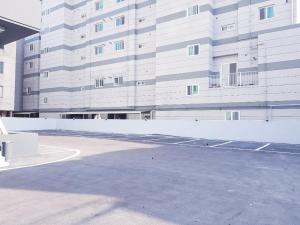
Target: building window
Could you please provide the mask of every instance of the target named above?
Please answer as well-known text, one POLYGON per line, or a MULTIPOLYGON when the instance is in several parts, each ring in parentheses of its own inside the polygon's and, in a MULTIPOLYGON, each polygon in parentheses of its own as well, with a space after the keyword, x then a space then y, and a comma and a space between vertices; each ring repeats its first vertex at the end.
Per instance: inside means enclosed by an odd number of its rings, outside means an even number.
POLYGON ((103 22, 102 22, 95 24, 95 32, 98 32, 103 31, 103 22))
POLYGON ((100 79, 95 79, 95 87, 97 88, 104 87, 104 79, 102 78, 100 79))
POLYGON ((225 86, 236 86, 238 82, 238 75, 237 70, 238 72, 238 64, 235 62, 231 63, 225 63, 221 65, 221 73, 222 85, 225 86))
POLYGON ((0 86, 0 98, 3 98, 4 92, 4 87, 2 86, 0 86))
POLYGON ((51 12, 51 10, 50 9, 46 9, 45 14, 45 15, 49 15, 51 12))
POLYGON ((268 6, 260 8, 259 9, 259 16, 260 20, 263 20, 268 19, 274 17, 274 6, 268 6))
POLYGON ((198 45, 194 45, 188 46, 188 55, 190 56, 199 55, 199 45, 197 44, 198 45))
POLYGON ((102 55, 103 53, 103 47, 105 46, 102 45, 100 46, 96 46, 95 49, 95 55, 102 55))
POLYGON ((124 0, 116 0, 116 3, 120 3, 126 1, 124 0))
POLYGON ((225 120, 240 120, 240 112, 236 111, 232 111, 230 112, 226 112, 225 115, 225 120))
POLYGON ((34 62, 29 62, 28 66, 29 64, 29 69, 32 69, 34 64, 32 63, 34 62))
POLYGON ((96 11, 100 10, 104 8, 104 5, 103 0, 99 0, 101 1, 97 1, 95 4, 95 7, 96 11))
POLYGON ((47 71, 43 72, 43 76, 44 78, 48 78, 49 77, 49 73, 50 72, 47 71))
POLYGON ((196 15, 200 13, 199 6, 200 5, 195 5, 193 6, 188 8, 187 11, 187 15, 190 16, 196 15))
POLYGON ((29 88, 26 88, 26 94, 29 95, 31 94, 31 87, 27 87, 29 88))
POLYGON ((146 83, 143 81, 137 81, 136 84, 136 86, 144 86, 146 83))
POLYGON ((125 24, 125 16, 119 16, 121 17, 117 17, 116 20, 116 26, 121 26, 125 24))
POLYGON ((124 50, 125 48, 124 40, 118 40, 120 41, 115 41, 115 50, 118 51, 124 50))
POLYGON ((49 52, 49 48, 44 48, 44 54, 49 52))
POLYGON ((223 25, 221 27, 221 31, 224 32, 228 31, 235 30, 235 23, 231 23, 233 24, 229 24, 223 25))
POLYGON ((43 100, 44 103, 48 103, 48 98, 46 97, 44 97, 43 100))
POLYGON ((123 84, 123 77, 115 77, 114 80, 114 86, 119 86, 123 84))
POLYGON ((3 74, 4 72, 4 62, 0 62, 0 74, 3 74))
POLYGON ((32 51, 34 50, 34 45, 32 44, 29 45, 29 50, 32 51))
POLYGON ((199 93, 199 86, 197 85, 188 85, 186 91, 187 91, 187 95, 190 96, 198 95, 199 93))

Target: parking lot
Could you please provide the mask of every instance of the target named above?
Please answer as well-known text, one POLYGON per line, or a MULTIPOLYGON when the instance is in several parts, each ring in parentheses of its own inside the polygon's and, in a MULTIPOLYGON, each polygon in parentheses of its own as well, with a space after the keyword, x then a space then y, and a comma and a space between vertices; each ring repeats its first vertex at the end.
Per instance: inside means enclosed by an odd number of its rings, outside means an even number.
POLYGON ((227 150, 232 150, 251 151, 271 153, 284 154, 300 155, 300 145, 271 143, 238 141, 226 140, 218 140, 198 139, 185 137, 181 137, 168 135, 153 134, 145 135, 123 134, 94 133, 92 132, 70 131, 38 131, 42 135, 64 136, 83 137, 96 138, 103 139, 118 140, 122 141, 142 143, 152 143, 164 145, 184 146, 189 147, 207 147, 212 149, 227 150))
POLYGON ((88 224, 93 225, 103 224, 130 225, 191 224, 208 225, 298 225, 300 220, 300 145, 245 142, 230 140, 208 140, 153 134, 149 135, 115 134, 48 130, 50 131, 39 131, 40 152, 42 157, 35 159, 33 164, 29 158, 0 172, 0 224, 11 225, 33 225, 37 224, 50 225, 88 224))

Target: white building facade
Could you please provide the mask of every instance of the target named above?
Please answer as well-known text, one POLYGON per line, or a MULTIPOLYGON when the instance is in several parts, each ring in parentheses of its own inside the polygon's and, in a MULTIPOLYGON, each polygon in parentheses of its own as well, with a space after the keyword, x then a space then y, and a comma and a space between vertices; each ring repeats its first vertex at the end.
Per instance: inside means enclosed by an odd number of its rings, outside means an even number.
POLYGON ((15 108, 15 78, 16 52, 16 42, 9 44, 2 47, 0 47, 0 117, 3 116, 10 116, 14 110, 15 108))
POLYGON ((14 112, 19 112, 23 110, 22 105, 22 95, 21 91, 23 84, 22 80, 23 72, 23 43, 22 39, 33 34, 40 32, 40 25, 41 21, 40 17, 41 11, 41 0, 28 0, 24 1, 14 0, 9 1, 1 2, 0 11, 0 116, 12 116, 14 112))
POLYGON ((296 0, 229 0, 225 1, 207 0, 180 0, 176 1, 162 0, 42 0, 42 25, 41 40, 31 37, 41 49, 41 56, 37 51, 28 56, 24 66, 31 60, 36 60, 34 69, 24 73, 29 77, 23 87, 31 88, 31 93, 25 92, 23 99, 28 111, 38 111, 42 117, 55 117, 70 118, 75 117, 91 118, 95 117, 129 119, 145 118, 166 119, 196 119, 229 120, 246 119, 265 120, 285 118, 300 118, 300 27, 297 14, 299 6, 296 0))

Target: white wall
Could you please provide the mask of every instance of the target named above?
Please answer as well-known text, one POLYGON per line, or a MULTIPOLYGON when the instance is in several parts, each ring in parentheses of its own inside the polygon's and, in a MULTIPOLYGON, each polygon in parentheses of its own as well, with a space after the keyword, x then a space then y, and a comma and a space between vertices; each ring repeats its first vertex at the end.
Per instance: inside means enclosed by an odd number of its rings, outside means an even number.
POLYGON ((267 122, 261 121, 183 121, 165 121, 161 120, 145 121, 130 121, 126 120, 122 121, 116 120, 73 120, 51 119, 32 119, 10 118, 3 118, 2 120, 8 131, 18 131, 52 129, 84 131, 114 133, 139 134, 158 134, 175 135, 188 137, 214 139, 228 140, 247 141, 273 142, 278 143, 287 143, 300 144, 300 140, 299 136, 300 132, 300 120, 284 120, 267 122))
POLYGON ((56 120, 54 119, 48 119, 30 118, 32 119, 15 118, 3 117, 1 119, 4 125, 9 132, 18 131, 22 131, 41 130, 55 130, 56 128, 56 120))

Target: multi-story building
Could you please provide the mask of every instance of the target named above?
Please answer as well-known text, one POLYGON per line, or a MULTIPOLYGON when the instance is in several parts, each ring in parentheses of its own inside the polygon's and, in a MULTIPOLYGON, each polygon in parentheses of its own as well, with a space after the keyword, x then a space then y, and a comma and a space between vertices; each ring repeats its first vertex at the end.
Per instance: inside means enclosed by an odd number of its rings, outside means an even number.
POLYGON ((16 43, 14 42, 15 43, 8 44, 0 48, 0 117, 3 116, 11 116, 15 106, 15 76, 16 54, 16 43))
POLYGON ((23 91, 23 114, 32 117, 37 117, 39 110, 39 95, 40 87, 39 89, 40 79, 40 34, 35 34, 35 35, 25 38, 24 43, 24 60, 23 91))
POLYGON ((209 0, 179 0, 175 1, 159 0, 43 0, 42 5, 41 59, 39 85, 35 84, 30 98, 39 99, 39 104, 35 104, 32 109, 38 107, 41 117, 55 117, 70 118, 75 117, 92 118, 96 116, 103 118, 137 118, 150 117, 160 119, 256 119, 265 120, 283 118, 300 118, 300 30, 297 0, 229 0, 225 1, 209 0))
POLYGON ((40 10, 41 4, 40 0, 29 0, 23 1, 15 0, 11 0, 1 4, 0 10, 0 116, 12 116, 15 111, 22 111, 22 93, 21 93, 23 82, 22 83, 23 69, 23 44, 22 40, 17 42, 15 41, 39 32, 40 22, 40 10), (23 10, 26 8, 31 10, 23 10))

